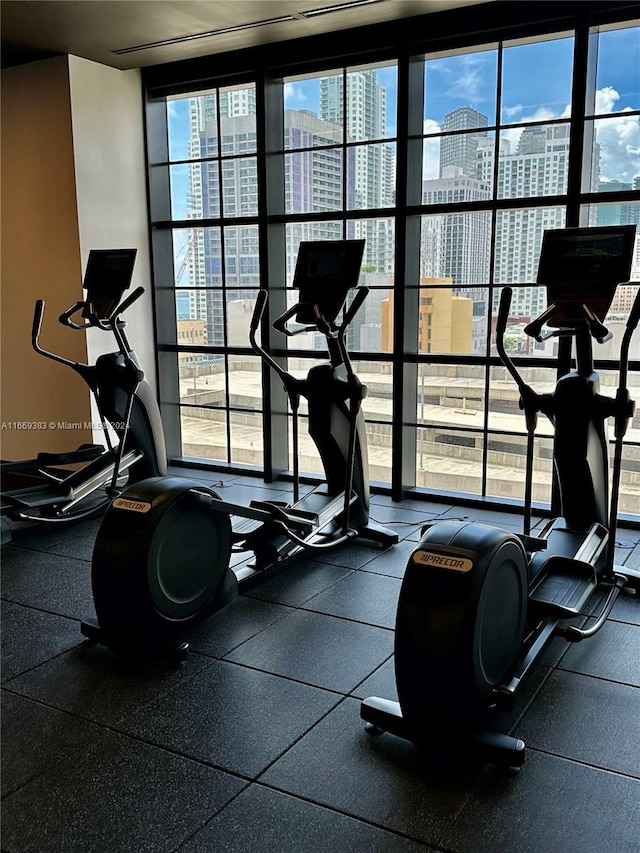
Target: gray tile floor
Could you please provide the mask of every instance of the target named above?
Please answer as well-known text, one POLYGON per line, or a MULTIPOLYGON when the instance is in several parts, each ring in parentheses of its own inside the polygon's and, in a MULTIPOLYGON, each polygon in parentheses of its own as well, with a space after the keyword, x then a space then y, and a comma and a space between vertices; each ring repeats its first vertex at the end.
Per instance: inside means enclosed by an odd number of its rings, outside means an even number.
MULTIPOLYGON (((192 634, 189 660, 179 669, 118 660, 104 649, 84 643, 78 622, 91 615, 90 558, 98 521, 63 530, 23 532, 2 549, 2 848, 3 852, 227 851, 261 853, 340 851, 419 851, 569 853, 640 851, 640 602, 631 597, 617 602, 608 623, 594 639, 574 647, 556 639, 525 685, 516 707, 502 722, 528 742, 527 762, 517 777, 462 760, 437 762, 392 735, 368 736, 359 718, 359 699, 373 694, 395 699, 392 655, 395 608, 404 568, 425 520, 468 516, 518 529, 517 516, 414 501, 399 505, 375 496, 371 515, 400 532, 401 544, 385 551, 357 543, 296 564, 269 577, 192 634)), ((229 500, 283 493, 286 487, 265 489, 246 478, 227 478, 222 491, 229 500)), ((618 561, 640 566, 640 531, 622 530, 618 534, 618 561)))

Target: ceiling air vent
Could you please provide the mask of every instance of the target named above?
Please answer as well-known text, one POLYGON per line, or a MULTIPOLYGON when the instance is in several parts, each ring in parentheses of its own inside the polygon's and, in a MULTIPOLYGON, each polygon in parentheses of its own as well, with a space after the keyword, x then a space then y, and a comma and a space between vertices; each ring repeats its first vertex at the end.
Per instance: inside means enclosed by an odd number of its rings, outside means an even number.
POLYGON ((111 52, 117 55, 121 55, 154 48, 186 43, 194 40, 233 33, 278 23, 293 21, 297 19, 295 15, 285 15, 279 17, 221 28, 217 29, 158 41, 119 49, 111 52))

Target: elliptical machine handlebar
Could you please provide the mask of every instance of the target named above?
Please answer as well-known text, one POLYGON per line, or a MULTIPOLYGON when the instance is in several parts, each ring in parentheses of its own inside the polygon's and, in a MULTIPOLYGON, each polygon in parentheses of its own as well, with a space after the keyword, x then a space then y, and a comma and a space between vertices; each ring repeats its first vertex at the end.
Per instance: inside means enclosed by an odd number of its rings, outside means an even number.
MULTIPOLYGON (((63 325, 76 330, 95 328, 112 332, 125 359, 130 360, 129 348, 118 325, 125 325, 118 319, 144 292, 144 288, 140 286, 133 291, 114 311, 108 319, 104 320, 98 317, 95 312, 91 312, 86 322, 78 323, 70 319, 80 310, 86 308, 88 303, 84 301, 78 301, 59 316, 58 321, 63 325)), ((38 354, 76 370, 89 369, 89 365, 73 361, 65 357, 47 350, 40 345, 39 340, 45 309, 45 300, 39 298, 35 304, 31 335, 32 347, 38 354)))
POLYGON ((496 348, 500 358, 522 393, 527 386, 504 347, 504 339, 510 308, 512 296, 512 288, 508 287, 503 287, 501 293, 496 328, 496 348))

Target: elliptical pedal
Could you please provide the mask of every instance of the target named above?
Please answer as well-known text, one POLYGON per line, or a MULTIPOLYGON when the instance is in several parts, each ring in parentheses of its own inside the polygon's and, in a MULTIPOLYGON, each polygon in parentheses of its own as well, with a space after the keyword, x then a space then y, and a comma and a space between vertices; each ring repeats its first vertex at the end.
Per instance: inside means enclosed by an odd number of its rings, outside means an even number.
POLYGON ((530 594, 530 602, 543 606, 558 615, 570 617, 579 614, 589 598, 598 586, 598 582, 593 565, 582 561, 559 556, 552 556, 547 563, 547 572, 539 584, 530 594))

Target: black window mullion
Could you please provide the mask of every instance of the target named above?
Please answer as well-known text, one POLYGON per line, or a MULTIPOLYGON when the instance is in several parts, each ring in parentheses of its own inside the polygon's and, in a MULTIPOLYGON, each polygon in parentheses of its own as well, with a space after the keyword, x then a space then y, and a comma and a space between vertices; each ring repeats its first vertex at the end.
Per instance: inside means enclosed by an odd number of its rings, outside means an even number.
POLYGON ((575 32, 570 127, 570 141, 568 165, 567 190, 568 199, 566 217, 566 225, 570 227, 580 225, 580 199, 582 188, 582 177, 585 147, 592 147, 593 123, 589 124, 590 132, 585 134, 586 128, 584 118, 588 91, 591 99, 595 99, 595 81, 597 57, 590 53, 590 48, 597 49, 597 34, 590 45, 588 18, 586 14, 579 14, 579 23, 575 32))

